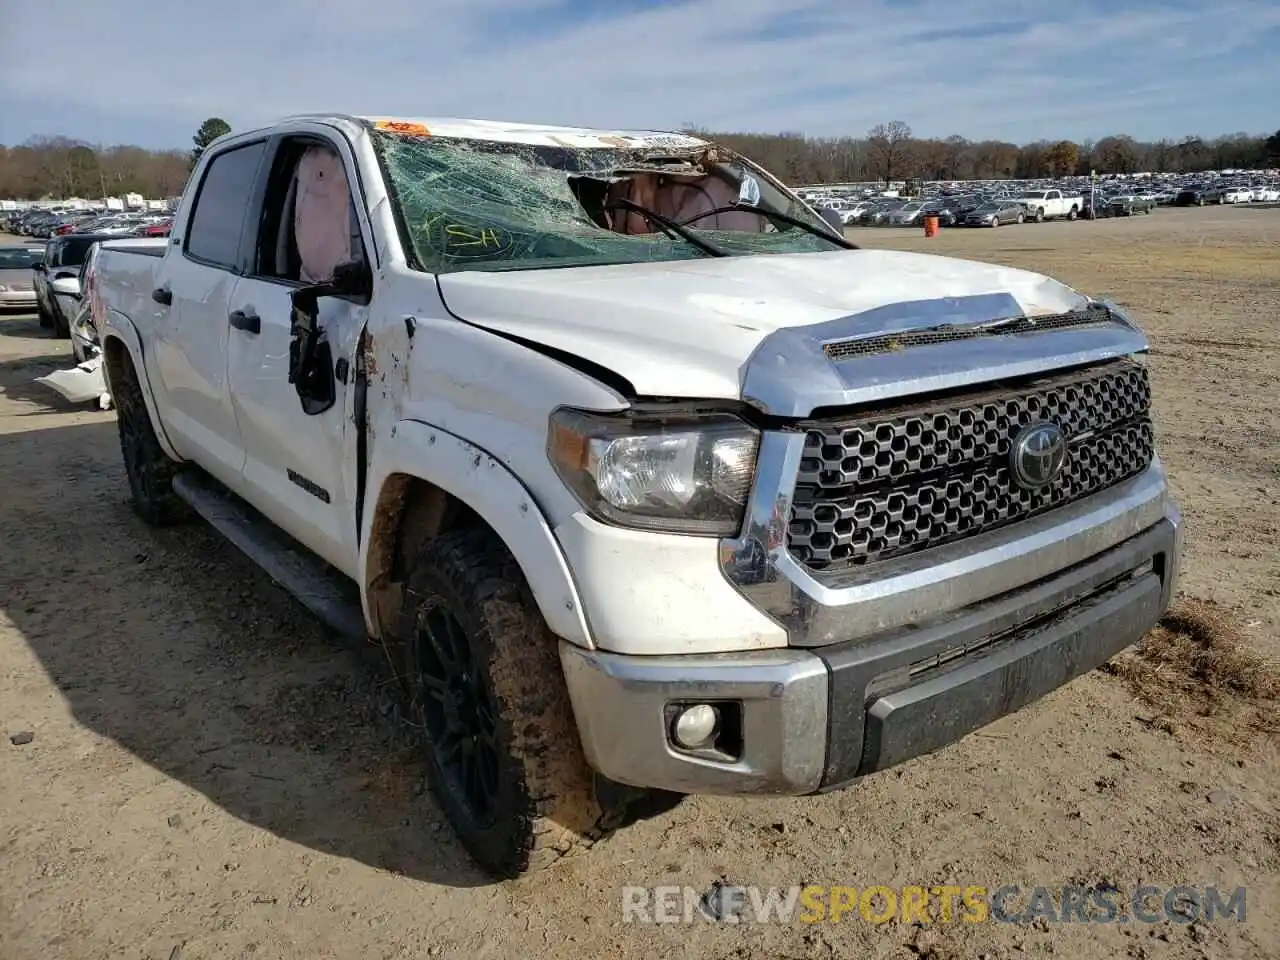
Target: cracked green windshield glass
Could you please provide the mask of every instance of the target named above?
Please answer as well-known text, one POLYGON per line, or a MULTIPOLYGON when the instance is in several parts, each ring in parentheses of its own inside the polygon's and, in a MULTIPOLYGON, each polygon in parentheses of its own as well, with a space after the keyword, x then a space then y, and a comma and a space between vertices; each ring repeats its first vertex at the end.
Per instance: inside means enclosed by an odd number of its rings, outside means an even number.
POLYGON ((826 230, 825 222, 742 157, 720 147, 620 149, 544 146, 454 138, 413 136, 376 131, 371 134, 400 220, 411 267, 430 272, 515 270, 696 259, 712 255, 678 233, 636 212, 636 203, 730 255, 826 252, 840 248, 836 242, 764 216, 730 208, 741 199, 826 230))

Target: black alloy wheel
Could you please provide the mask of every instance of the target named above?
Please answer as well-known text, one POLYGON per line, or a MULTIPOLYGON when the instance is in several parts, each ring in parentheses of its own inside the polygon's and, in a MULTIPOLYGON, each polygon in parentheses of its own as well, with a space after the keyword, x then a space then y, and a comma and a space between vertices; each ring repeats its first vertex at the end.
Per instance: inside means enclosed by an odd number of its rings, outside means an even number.
POLYGON ((493 699, 483 667, 476 663, 474 648, 460 623, 447 609, 438 605, 426 612, 419 623, 417 659, 421 717, 438 765, 447 782, 447 787, 462 804, 478 829, 492 826, 498 810, 500 754, 493 699))

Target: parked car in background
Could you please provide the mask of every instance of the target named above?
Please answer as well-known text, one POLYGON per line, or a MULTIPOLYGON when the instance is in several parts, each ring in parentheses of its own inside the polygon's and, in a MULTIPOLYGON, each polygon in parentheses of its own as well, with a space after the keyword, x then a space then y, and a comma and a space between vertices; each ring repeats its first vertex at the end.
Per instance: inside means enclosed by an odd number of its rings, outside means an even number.
POLYGON ((1189 206, 1193 205, 1202 206, 1208 203, 1223 203, 1223 189, 1215 186, 1199 185, 1184 188, 1176 195, 1175 206, 1189 206))
POLYGON ((1054 219, 1064 218, 1068 220, 1076 220, 1083 205, 1083 199, 1079 194, 1067 195, 1057 188, 1023 192, 1015 200, 1027 210, 1028 219, 1038 222, 1054 219))
POLYGON ((1259 185, 1252 188, 1252 199, 1256 202, 1276 202, 1280 201, 1280 187, 1269 185, 1259 185))
POLYGON ((1227 204, 1248 203, 1253 201, 1253 190, 1247 187, 1233 187, 1224 191, 1222 195, 1222 202, 1227 204))
POLYGON ((920 217, 937 216, 940 226, 945 227, 954 226, 957 222, 957 215, 954 203, 948 198, 926 201, 920 217))
POLYGON ((906 205, 906 201, 892 198, 888 198, 878 201, 869 215, 867 222, 872 225, 879 226, 887 225, 892 214, 906 205))
POLYGON ((37 300, 32 278, 32 269, 43 257, 43 247, 30 245, 0 247, 0 310, 31 310, 36 308, 37 300))
POLYGON ((65 294, 61 297, 67 306, 67 312, 63 312, 59 299, 52 286, 55 281, 70 279, 78 282, 80 268, 93 245, 115 235, 80 234, 75 233, 52 239, 46 244, 43 259, 33 269, 33 279, 37 297, 37 305, 41 326, 53 329, 55 337, 66 338, 70 336, 70 321, 78 308, 65 294))
POLYGON ((1083 194, 1083 204, 1080 214, 1082 218, 1092 220, 1111 216, 1110 204, 1111 196, 1100 192, 1092 192, 1083 194))
POLYGON ((925 207, 924 203, 920 201, 912 201, 906 203, 889 213, 887 223, 892 226, 907 226, 919 223, 925 207))
POLYGON ((138 237, 169 237, 172 226, 173 218, 169 217, 152 223, 145 223, 134 231, 134 235, 138 237))
POLYGON ((1139 213, 1150 214, 1155 209, 1155 201, 1140 196, 1132 195, 1119 195, 1111 198, 1108 206, 1112 216, 1132 216, 1139 213))
POLYGON ((965 226, 975 226, 996 227, 1011 223, 1022 224, 1026 218, 1026 209, 1018 203, 1011 201, 993 201, 981 205, 967 214, 964 220, 965 226))

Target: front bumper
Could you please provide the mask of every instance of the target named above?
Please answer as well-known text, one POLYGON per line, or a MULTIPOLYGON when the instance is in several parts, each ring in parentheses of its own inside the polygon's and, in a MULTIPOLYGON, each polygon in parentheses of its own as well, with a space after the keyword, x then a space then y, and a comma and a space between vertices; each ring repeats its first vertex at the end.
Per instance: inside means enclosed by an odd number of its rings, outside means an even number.
POLYGON ((820 647, 695 656, 632 657, 560 644, 561 659, 587 760, 603 775, 623 783, 689 793, 734 794, 806 794, 838 788, 852 780, 935 750, 1035 700, 1101 664, 1136 641, 1158 620, 1172 599, 1181 551, 1182 519, 1175 505, 1167 501, 1163 518, 1140 533, 1079 564, 1044 579, 931 622, 905 626, 879 635, 820 647), (669 728, 673 706, 713 702, 736 719, 736 753, 683 751, 674 745, 669 728))

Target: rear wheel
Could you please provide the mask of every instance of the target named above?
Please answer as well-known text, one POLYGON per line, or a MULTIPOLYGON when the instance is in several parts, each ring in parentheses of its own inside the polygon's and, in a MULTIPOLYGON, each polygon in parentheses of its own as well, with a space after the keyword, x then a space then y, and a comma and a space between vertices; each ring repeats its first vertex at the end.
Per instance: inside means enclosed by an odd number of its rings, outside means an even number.
POLYGON ((1023 214, 1019 213, 1016 219, 1016 223, 1020 225, 1025 222, 1025 218, 1023 214))
POLYGON ((190 516, 189 508, 172 489, 172 482, 179 465, 164 452, 155 433, 134 367, 126 355, 112 385, 112 393, 117 409, 117 419, 122 454, 135 512, 150 525, 162 527, 182 522, 190 516))
POLYGON ((1078 212, 1077 210, 1073 205, 1068 212, 1067 217, 1068 221, 1076 221, 1078 212))
POLYGON ((1043 223, 1045 218, 1043 209, 1037 208, 1034 215, 1034 219, 1036 223, 1043 223))
POLYGON ((625 809, 606 810, 597 799, 594 776, 583 755, 555 642, 528 592, 524 578, 504 544, 486 528, 471 528, 442 535, 426 543, 408 569, 399 634, 410 717, 426 737, 429 785, 465 848, 482 868, 499 879, 545 868, 588 847, 622 823, 625 809))

